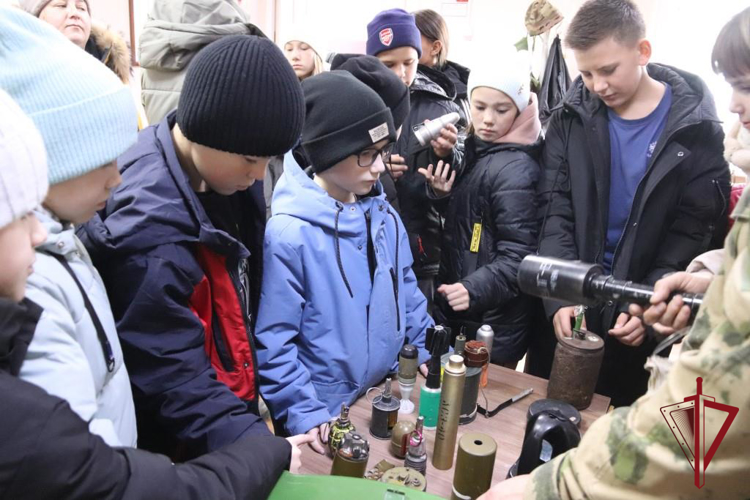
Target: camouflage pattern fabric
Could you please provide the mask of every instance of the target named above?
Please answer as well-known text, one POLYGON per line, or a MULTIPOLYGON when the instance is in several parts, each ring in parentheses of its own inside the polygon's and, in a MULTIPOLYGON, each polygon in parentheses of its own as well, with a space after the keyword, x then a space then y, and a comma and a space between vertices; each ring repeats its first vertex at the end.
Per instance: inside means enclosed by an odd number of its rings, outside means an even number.
MULTIPOLYGON (((590 428, 577 448, 536 469, 531 476, 524 493, 524 500, 571 499, 705 499, 726 500, 750 498, 750 344, 750 191, 746 190, 733 213, 735 224, 726 240, 724 263, 711 285, 693 326, 683 345, 682 353, 662 386, 637 400, 632 406, 620 408, 598 419, 590 428), (694 485, 692 469, 660 411, 661 407, 681 402, 684 398, 696 394, 696 377, 703 377, 703 394, 715 397, 716 402, 739 407, 739 413, 705 471, 705 484, 700 490, 694 485)), ((706 411, 706 448, 710 445, 717 429, 724 423, 723 413, 706 411)))

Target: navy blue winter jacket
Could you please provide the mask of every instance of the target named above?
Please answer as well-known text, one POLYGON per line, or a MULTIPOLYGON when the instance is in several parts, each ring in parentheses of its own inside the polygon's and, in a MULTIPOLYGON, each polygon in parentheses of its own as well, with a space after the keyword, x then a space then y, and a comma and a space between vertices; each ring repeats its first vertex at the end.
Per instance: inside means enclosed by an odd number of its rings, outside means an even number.
POLYGON ((139 447, 170 454, 176 458, 186 458, 222 447, 249 433, 269 433, 268 429, 256 414, 258 387, 252 327, 259 297, 265 212, 261 183, 232 196, 232 206, 243 212, 242 220, 251 226, 249 241, 240 242, 214 227, 179 164, 170 133, 175 118, 173 112, 161 122, 140 132, 137 143, 118 160, 123 180, 102 211, 78 231, 106 283, 131 380, 138 421, 139 447), (250 290, 245 289, 240 276, 244 271, 250 275, 250 290))

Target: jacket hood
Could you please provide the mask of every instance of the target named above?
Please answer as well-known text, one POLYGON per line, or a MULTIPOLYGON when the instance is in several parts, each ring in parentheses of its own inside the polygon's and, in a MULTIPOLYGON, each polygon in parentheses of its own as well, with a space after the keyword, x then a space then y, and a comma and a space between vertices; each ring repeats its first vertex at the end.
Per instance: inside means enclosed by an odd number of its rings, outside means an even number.
POLYGON ((440 71, 420 64, 414 80, 410 88, 412 92, 425 92, 433 94, 449 100, 454 100, 457 95, 456 87, 449 76, 440 71))
POLYGON ((118 76, 123 83, 128 84, 131 76, 131 56, 129 47, 125 41, 121 36, 105 26, 98 24, 92 24, 90 37, 85 47, 86 51, 101 61, 118 76))
MULTIPOLYGON (((377 204, 381 208, 387 205, 381 182, 377 182, 371 193, 355 202, 360 206, 361 212, 353 208, 349 209, 342 203, 329 196, 296 162, 292 153, 288 152, 284 159, 284 172, 276 187, 272 203, 272 219, 278 215, 288 215, 304 221, 312 226, 320 227, 333 233, 336 251, 336 258, 341 278, 349 293, 353 297, 354 293, 349 283, 343 263, 339 242, 342 237, 359 237, 366 233, 367 224, 363 224, 362 213, 369 212, 375 214, 383 212, 375 209, 377 204)), ((387 214, 396 217, 387 209, 387 214)), ((398 257, 396 257, 396 268, 398 268, 398 257)))
POLYGON ((17 377, 24 360, 38 321, 42 313, 42 309, 32 301, 25 299, 20 304, 4 298, 0 298, 0 372, 5 372, 17 377))
POLYGON ((37 247, 38 250, 47 253, 53 253, 63 255, 76 248, 75 235, 72 224, 64 223, 46 209, 39 207, 34 212, 41 225, 47 230, 47 236, 44 242, 37 247))
MULTIPOLYGON (((719 121, 712 95, 702 79, 696 75, 667 65, 651 63, 647 67, 648 74, 656 80, 669 84, 672 89, 672 104, 666 130, 671 130, 680 125, 710 121, 719 121)), ((588 90, 583 83, 581 76, 577 76, 564 100, 564 106, 583 116, 592 117, 606 106, 603 101, 588 90)))
POLYGON ((452 61, 446 61, 445 65, 441 68, 442 73, 446 75, 453 83, 456 89, 457 94, 457 98, 466 99, 467 97, 467 88, 470 71, 468 68, 452 61))
MULTIPOLYGON (((316 184, 306 171, 301 168, 291 152, 284 156, 284 173, 278 183, 274 192, 272 205, 273 209, 273 215, 285 214, 338 233, 341 236, 353 236, 361 233, 363 227, 360 212, 352 213, 345 209, 345 205, 328 195, 326 191, 316 184)), ((385 201, 382 184, 378 181, 370 195, 359 199, 358 204, 370 205, 377 200, 385 201)), ((369 207, 363 206, 364 211, 369 207)))
POLYGON ((201 48, 222 37, 239 34, 249 34, 267 38, 261 30, 249 22, 248 14, 233 0, 210 0, 194 1, 156 0, 139 40, 140 60, 142 68, 169 71, 179 71, 185 68, 201 48))
POLYGON ((80 229, 90 251, 100 246, 112 250, 129 253, 146 251, 159 245, 179 243, 203 243, 222 253, 237 252, 246 258, 249 254, 241 243, 213 226, 199 201, 178 161, 171 137, 170 120, 174 121, 174 112, 157 125, 149 127, 140 133, 136 145, 117 160, 123 180, 122 184, 113 192, 104 210, 95 216, 80 229))

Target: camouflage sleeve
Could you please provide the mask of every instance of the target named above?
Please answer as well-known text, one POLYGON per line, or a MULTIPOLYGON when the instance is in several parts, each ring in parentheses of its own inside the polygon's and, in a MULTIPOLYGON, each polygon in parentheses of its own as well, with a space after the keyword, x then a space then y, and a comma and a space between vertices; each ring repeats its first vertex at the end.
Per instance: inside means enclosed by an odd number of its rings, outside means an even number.
MULTIPOLYGON (((578 448, 560 456, 534 471, 524 493, 524 500, 571 499, 627 499, 631 500, 659 498, 724 499, 750 499, 750 484, 747 480, 750 463, 750 392, 746 385, 750 379, 750 253, 748 247, 750 236, 750 198, 743 196, 734 215, 736 223, 726 241, 724 263, 709 289, 695 323, 684 343, 682 352, 664 384, 636 401, 634 405, 619 409, 598 419, 584 436, 578 448), (683 402, 685 398, 696 394, 698 377, 702 377, 702 393, 717 402, 736 407, 739 411, 705 470, 705 483, 700 489, 695 486, 693 468, 687 457, 691 455, 693 446, 681 448, 671 428, 679 428, 662 415, 661 408, 683 402)), ((708 451, 728 414, 707 407, 704 420, 705 447, 708 451)))

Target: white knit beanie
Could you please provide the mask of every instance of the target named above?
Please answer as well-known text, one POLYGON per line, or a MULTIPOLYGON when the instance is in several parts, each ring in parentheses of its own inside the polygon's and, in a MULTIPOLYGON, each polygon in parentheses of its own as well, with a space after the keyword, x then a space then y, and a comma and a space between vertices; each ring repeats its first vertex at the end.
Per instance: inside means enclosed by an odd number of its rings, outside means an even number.
POLYGON ((277 37, 278 42, 277 44, 283 52, 285 44, 292 41, 296 41, 305 43, 309 46, 323 59, 326 55, 325 49, 321 34, 316 30, 311 29, 303 25, 296 24, 291 26, 277 37))
POLYGON ((468 95, 470 100, 474 89, 481 87, 488 87, 503 92, 514 101, 520 114, 527 107, 530 99, 530 65, 525 52, 513 52, 509 50, 499 57, 495 56, 485 58, 484 61, 493 61, 493 63, 477 65, 473 67, 468 80, 468 95))
POLYGON ((47 162, 43 139, 31 120, 11 98, 8 94, 0 89, 0 229, 25 215, 37 207, 43 200, 48 191, 47 162))

